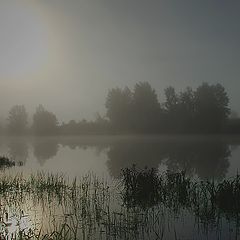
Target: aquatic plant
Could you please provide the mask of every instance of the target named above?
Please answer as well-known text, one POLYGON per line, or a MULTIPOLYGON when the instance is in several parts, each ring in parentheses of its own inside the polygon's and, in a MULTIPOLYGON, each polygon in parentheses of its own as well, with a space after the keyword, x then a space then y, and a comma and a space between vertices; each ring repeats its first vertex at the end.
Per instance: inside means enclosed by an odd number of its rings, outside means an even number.
POLYGON ((14 166, 15 166, 15 162, 4 156, 1 156, 0 159, 0 169, 7 168, 14 166))
POLYGON ((0 231, 2 239, 32 239, 45 240, 100 239, 166 239, 171 238, 179 239, 176 228, 169 229, 169 225, 173 224, 187 214, 195 218, 198 230, 203 229, 199 234, 204 234, 212 228, 221 231, 221 220, 227 221, 236 232, 238 237, 240 202, 240 177, 238 176, 218 182, 212 180, 204 181, 189 179, 184 172, 175 173, 167 172, 160 174, 154 169, 139 169, 134 165, 132 168, 123 169, 120 182, 110 183, 89 173, 82 177, 71 180, 62 174, 57 174, 38 172, 27 177, 22 174, 12 175, 5 173, 0 173, 0 231))

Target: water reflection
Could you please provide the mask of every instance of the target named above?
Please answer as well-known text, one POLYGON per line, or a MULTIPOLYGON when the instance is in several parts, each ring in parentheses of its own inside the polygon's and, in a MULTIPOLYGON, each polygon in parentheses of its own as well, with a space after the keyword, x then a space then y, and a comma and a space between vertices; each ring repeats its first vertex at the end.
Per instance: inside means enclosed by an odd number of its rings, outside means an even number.
POLYGON ((229 159, 231 156, 231 151, 229 145, 219 140, 209 141, 202 140, 198 141, 169 141, 138 141, 129 143, 124 141, 120 144, 113 144, 108 153, 108 157, 109 159, 107 163, 111 176, 118 177, 122 168, 129 167, 133 164, 137 164, 138 167, 142 168, 146 166, 153 168, 158 168, 161 164, 166 166, 169 171, 176 172, 184 170, 189 175, 196 175, 202 178, 211 178, 211 177, 220 179, 224 178, 229 167, 229 159))
POLYGON ((184 173, 165 173, 160 175, 153 169, 139 170, 135 168, 123 170, 122 179, 110 184, 104 179, 99 179, 93 174, 83 175, 81 179, 70 181, 62 175, 39 172, 26 178, 19 175, 8 176, 3 174, 0 178, 0 195, 1 199, 0 214, 0 239, 44 239, 48 240, 71 239, 143 239, 239 239, 240 204, 240 176, 219 182, 215 181, 196 181, 186 177, 184 173))
POLYGON ((122 141, 124 142, 119 142, 112 145, 107 153, 108 157, 107 165, 110 173, 112 177, 118 178, 121 172, 121 169, 124 168, 129 167, 135 164, 140 168, 143 168, 147 166, 153 168, 157 168, 167 156, 166 157, 166 152, 162 150, 162 145, 157 142, 141 141, 136 141, 128 142, 122 141))
MULTIPOLYGON (((51 165, 56 165, 57 170, 60 166, 60 162, 65 167, 68 163, 69 159, 78 158, 79 155, 79 161, 72 162, 84 169, 85 150, 92 153, 91 157, 96 164, 101 164, 107 167, 109 174, 115 178, 119 177, 122 168, 129 167, 135 164, 140 168, 148 167, 158 169, 169 170, 173 172, 177 172, 182 170, 186 171, 188 176, 198 176, 203 179, 208 178, 223 179, 226 175, 230 165, 231 154, 239 144, 239 140, 230 141, 215 137, 214 138, 174 137, 89 137, 43 137, 31 139, 11 139, 8 143, 8 155, 17 162, 22 163, 24 166, 27 160, 29 162, 33 161, 32 157, 35 157, 40 166, 44 166, 48 160, 55 158, 51 165), (100 162, 100 153, 107 160, 100 162)), ((60 172, 65 169, 59 169, 60 172)), ((5 153, 0 153, 2 156, 5 153)))
POLYGON ((56 156, 57 153, 59 148, 59 144, 57 138, 39 138, 35 139, 33 144, 34 146, 34 154, 36 158, 42 167, 44 165, 46 161, 55 156, 56 156))
POLYGON ((8 154, 11 159, 17 164, 21 166, 21 165, 25 165, 26 162, 28 158, 28 146, 26 141, 22 139, 10 139, 9 143, 8 144, 8 154))
POLYGON ((220 141, 208 141, 206 142, 197 142, 177 144, 175 142, 168 150, 168 158, 166 164, 171 171, 175 172, 180 170, 184 170, 190 175, 196 175, 203 179, 212 177, 214 178, 221 179, 225 177, 230 164, 229 163, 229 159, 231 156, 230 146, 220 141))

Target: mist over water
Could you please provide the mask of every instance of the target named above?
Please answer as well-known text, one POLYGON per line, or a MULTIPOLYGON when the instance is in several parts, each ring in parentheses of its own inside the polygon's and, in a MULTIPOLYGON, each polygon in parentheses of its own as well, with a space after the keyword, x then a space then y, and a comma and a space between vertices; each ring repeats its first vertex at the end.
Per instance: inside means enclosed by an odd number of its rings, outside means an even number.
POLYGON ((197 177, 201 179, 214 179, 221 180, 227 177, 233 176, 237 173, 240 166, 238 162, 239 154, 238 147, 240 143, 240 139, 236 137, 206 136, 169 136, 114 136, 56 137, 10 137, 5 139, 1 139, 0 154, 7 156, 16 163, 16 166, 8 171, 22 171, 28 173, 35 172, 39 170, 43 170, 48 172, 63 173, 67 176, 73 177, 82 175, 89 172, 93 172, 100 176, 106 176, 116 179, 120 177, 121 169, 135 165, 140 169, 149 168, 154 168, 161 172, 168 170, 172 172, 186 171, 186 174, 191 177, 197 177))
POLYGON ((240 239, 240 140, 239 69, 240 43, 239 19, 240 2, 212 0, 191 1, 101 0, 43 0, 39 1, 25 0, 0 0, 0 207, 0 240, 76 240, 80 239, 97 240, 131 240, 240 239))

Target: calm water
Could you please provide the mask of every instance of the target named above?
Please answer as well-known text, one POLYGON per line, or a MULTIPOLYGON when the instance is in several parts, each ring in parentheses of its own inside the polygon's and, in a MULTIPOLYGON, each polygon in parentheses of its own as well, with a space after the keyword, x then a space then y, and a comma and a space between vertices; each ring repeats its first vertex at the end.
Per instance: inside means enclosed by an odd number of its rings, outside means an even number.
POLYGON ((207 178, 223 179, 225 177, 235 175, 240 167, 240 137, 196 137, 192 136, 186 137, 163 136, 131 137, 126 136, 116 137, 88 137, 49 137, 27 138, 1 138, 0 147, 0 155, 4 155, 9 157, 17 163, 17 167, 10 171, 23 171, 27 173, 39 170, 45 170, 53 172, 60 172, 72 177, 81 175, 90 171, 102 176, 114 178, 118 178, 122 168, 136 164, 138 168, 153 167, 162 171, 169 170, 174 171, 185 170, 189 176, 196 176, 202 179, 207 178))
MULTIPOLYGON (((85 137, 45 137, 29 138, 17 137, 1 138, 0 155, 5 155, 16 162, 16 166, 6 170, 11 174, 24 171, 25 175, 39 171, 58 173, 64 173, 69 179, 86 175, 90 172, 109 180, 113 185, 120 176, 122 168, 130 167, 134 164, 139 168, 151 167, 161 172, 168 170, 175 172, 185 170, 188 176, 195 178, 206 179, 213 178, 219 180, 236 175, 240 166, 240 137, 228 137, 214 136, 208 137, 198 136, 188 136, 184 137, 176 136, 133 136, 99 137, 89 136, 85 137)), ((112 209, 110 226, 116 226, 110 231, 120 231, 120 236, 114 235, 110 238, 106 237, 101 239, 221 239, 239 239, 239 226, 236 227, 236 221, 229 221, 224 217, 219 221, 217 216, 206 215, 207 226, 196 218, 192 212, 185 208, 177 210, 171 209, 161 204, 147 209, 137 209, 129 210, 122 208, 122 200, 115 198, 111 204, 112 209), (125 235, 125 227, 133 225, 135 228, 136 220, 144 222, 131 237, 125 235)), ((54 222, 66 220, 66 216, 74 216, 68 213, 73 211, 73 206, 62 205, 55 201, 50 201, 41 196, 41 201, 27 196, 25 200, 21 196, 20 204, 10 204, 7 197, 6 202, 0 201, 5 211, 9 212, 12 224, 8 231, 0 229, 5 235, 14 232, 22 225, 24 229, 42 226, 46 231, 51 228, 54 222), (15 220, 21 211, 27 212, 26 216, 20 217, 21 221, 15 220)), ((99 235, 91 234, 90 239, 99 239, 99 235)), ((99 224, 98 234, 104 232, 99 224)), ((113 196, 118 196, 117 192, 113 192, 113 196)), ((83 239, 83 235, 79 235, 79 239, 83 239)), ((78 210, 82 209, 81 203, 78 210)), ((102 194, 100 189, 99 196, 102 194)), ((3 211, 0 206, 0 212, 3 211)))

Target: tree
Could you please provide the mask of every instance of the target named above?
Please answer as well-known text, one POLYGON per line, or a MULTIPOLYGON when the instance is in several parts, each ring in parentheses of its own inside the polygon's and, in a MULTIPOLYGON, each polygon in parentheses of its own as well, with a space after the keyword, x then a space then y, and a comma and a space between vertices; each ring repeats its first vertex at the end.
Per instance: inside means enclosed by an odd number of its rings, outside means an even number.
POLYGON ((173 111, 177 111, 176 110, 178 103, 179 100, 174 88, 171 86, 165 89, 165 91, 166 102, 165 103, 165 108, 166 110, 169 114, 175 112, 173 111))
POLYGON ((135 85, 133 96, 133 113, 134 125, 137 131, 144 132, 150 131, 151 132, 156 132, 159 124, 160 114, 161 111, 156 92, 151 86, 148 82, 140 82, 135 85))
POLYGON ((196 121, 198 131, 203 132, 218 132, 222 131, 225 126, 228 119, 230 113, 229 104, 229 99, 227 94, 224 88, 221 84, 211 85, 207 83, 203 83, 200 87, 198 87, 195 93, 196 121))
POLYGON ((33 116, 33 129, 35 133, 43 135, 55 134, 57 131, 58 126, 58 122, 57 117, 53 113, 46 110, 45 109, 42 105, 39 105, 36 110, 35 114, 33 116))
POLYGON ((178 118, 179 112, 179 97, 176 93, 174 88, 171 86, 167 88, 166 88, 164 92, 165 92, 165 96, 166 100, 164 104, 164 108, 165 112, 164 119, 165 126, 167 130, 168 131, 173 132, 180 131, 178 130, 182 127, 179 125, 181 125, 178 118))
POLYGON ((156 93, 149 83, 145 82, 141 82, 136 84, 133 92, 128 88, 123 89, 116 88, 109 91, 106 102, 107 114, 105 115, 109 118, 110 122, 114 128, 121 131, 132 132, 156 132, 159 124, 161 110, 156 93))
POLYGON ((181 92, 180 93, 178 99, 178 108, 177 117, 180 129, 183 132, 191 132, 194 130, 195 112, 195 98, 194 91, 189 87, 187 87, 185 91, 181 92))
POLYGON ((10 109, 8 119, 8 129, 10 133, 15 134, 22 134, 26 131, 28 120, 28 116, 24 105, 15 105, 10 109))
POLYGON ((231 119, 239 119, 239 116, 237 112, 233 110, 231 110, 229 117, 231 119))
POLYGON ((131 127, 131 121, 132 103, 133 99, 132 97, 132 93, 129 88, 125 87, 123 90, 119 88, 117 88, 109 90, 107 97, 105 106, 106 106, 107 111, 106 115, 109 119, 113 127, 119 130, 129 130, 131 127))

